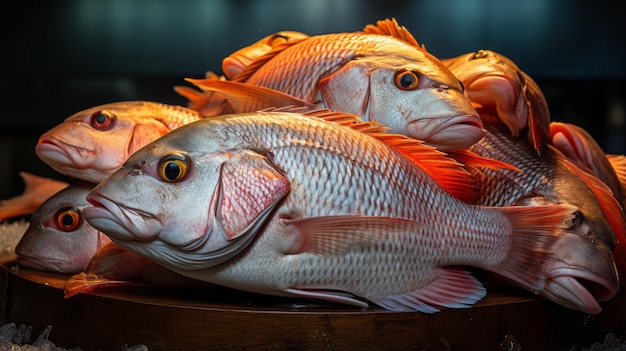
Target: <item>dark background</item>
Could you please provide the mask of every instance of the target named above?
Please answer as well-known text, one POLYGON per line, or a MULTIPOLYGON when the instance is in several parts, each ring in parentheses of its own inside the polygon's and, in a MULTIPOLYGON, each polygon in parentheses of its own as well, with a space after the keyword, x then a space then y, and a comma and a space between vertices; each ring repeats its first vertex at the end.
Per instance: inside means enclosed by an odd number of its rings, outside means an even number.
POLYGON ((575 123, 588 130, 608 153, 625 154, 626 58, 626 16, 617 2, 602 0, 509 1, 503 0, 417 0, 411 1, 301 0, 58 0, 54 1, 2 1, 0 17, 2 40, 0 146, 0 199, 21 193, 23 185, 16 172, 23 170, 43 176, 65 179, 40 161, 33 152, 38 136, 77 111, 100 104, 124 100, 147 100, 178 104, 187 103, 171 89, 175 85, 185 84, 183 77, 201 78, 207 69, 221 73, 221 60, 230 53, 267 35, 282 30, 294 30, 312 34, 361 30, 365 25, 387 17, 394 17, 437 57, 452 57, 480 49, 491 49, 508 57, 539 83, 549 103, 553 120, 575 123))

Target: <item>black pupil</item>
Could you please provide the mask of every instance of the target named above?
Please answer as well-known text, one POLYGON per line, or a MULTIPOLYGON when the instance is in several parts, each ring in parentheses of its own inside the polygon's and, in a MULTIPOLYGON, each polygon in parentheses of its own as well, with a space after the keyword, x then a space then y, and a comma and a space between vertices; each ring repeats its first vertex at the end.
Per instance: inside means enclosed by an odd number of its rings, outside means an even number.
POLYGON ((400 79, 400 85, 405 88, 407 88, 411 86, 414 80, 413 76, 409 73, 406 73, 402 75, 400 79))
POLYGON ((74 218, 72 215, 68 214, 64 214, 61 219, 62 224, 65 226, 70 226, 74 224, 74 218))
POLYGON ((104 114, 100 113, 96 115, 94 119, 97 124, 103 124, 105 123, 107 118, 104 114))
POLYGON ((179 165, 175 162, 170 162, 165 166, 164 170, 164 173, 167 179, 172 180, 177 179, 180 174, 181 171, 179 165))

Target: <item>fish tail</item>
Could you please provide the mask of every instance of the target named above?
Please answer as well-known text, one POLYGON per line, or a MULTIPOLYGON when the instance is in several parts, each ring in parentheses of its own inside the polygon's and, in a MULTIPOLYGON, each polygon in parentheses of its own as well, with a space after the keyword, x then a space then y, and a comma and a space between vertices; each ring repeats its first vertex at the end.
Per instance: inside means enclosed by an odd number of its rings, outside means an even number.
POLYGON ((552 246, 560 238, 567 234, 567 230, 573 223, 578 207, 562 204, 564 205, 536 206, 510 206, 500 208, 510 220, 512 225, 512 232, 511 243, 507 254, 503 261, 490 270, 534 292, 542 291, 545 285, 546 276, 543 270, 544 261, 552 252, 552 246))

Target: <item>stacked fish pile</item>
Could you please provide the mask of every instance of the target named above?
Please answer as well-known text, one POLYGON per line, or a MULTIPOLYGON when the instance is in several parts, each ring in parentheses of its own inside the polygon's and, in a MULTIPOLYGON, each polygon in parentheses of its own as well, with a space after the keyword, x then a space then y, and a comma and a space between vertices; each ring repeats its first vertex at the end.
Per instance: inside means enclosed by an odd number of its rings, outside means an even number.
POLYGON ((77 113, 40 137, 35 153, 58 172, 84 181, 69 186, 40 205, 31 218, 31 225, 16 250, 19 265, 74 275, 66 285, 66 297, 106 285, 143 283, 172 286, 210 283, 263 294, 317 299, 366 308, 373 304, 389 310, 435 312, 443 308, 469 307, 487 295, 484 286, 470 271, 479 268, 561 305, 592 314, 601 312, 600 302, 611 299, 619 289, 618 272, 626 271, 626 225, 624 210, 626 163, 624 155, 605 155, 594 139, 576 126, 550 121, 548 106, 537 84, 508 58, 486 49, 443 61, 433 56, 394 20, 383 20, 358 32, 311 35, 283 31, 235 52, 223 61, 223 77, 209 71, 204 79, 188 79, 194 86, 176 87, 176 91, 190 99, 187 107, 140 101, 110 103, 77 113))

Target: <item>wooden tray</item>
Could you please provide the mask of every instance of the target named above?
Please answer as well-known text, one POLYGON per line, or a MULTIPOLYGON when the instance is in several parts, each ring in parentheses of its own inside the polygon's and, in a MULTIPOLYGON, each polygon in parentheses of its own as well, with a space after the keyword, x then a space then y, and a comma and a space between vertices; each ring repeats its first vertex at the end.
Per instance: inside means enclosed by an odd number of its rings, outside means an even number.
POLYGON ((488 286, 488 296, 472 308, 459 310, 451 309, 434 314, 390 312, 375 308, 365 310, 304 300, 263 296, 219 287, 203 289, 170 289, 141 287, 103 290, 93 294, 80 294, 64 300, 62 288, 68 276, 25 269, 9 259, 1 263, 2 283, 6 295, 5 320, 32 326, 34 339, 47 325, 52 325, 50 340, 64 348, 80 347, 85 350, 119 350, 124 345, 144 344, 151 350, 439 350, 514 350, 516 345, 524 350, 569 350, 572 345, 587 346, 594 342, 602 342, 609 331, 621 337, 626 335, 626 298, 623 292, 611 301, 602 304, 604 312, 593 316, 570 310, 502 285, 488 286))

